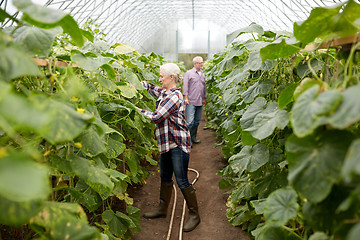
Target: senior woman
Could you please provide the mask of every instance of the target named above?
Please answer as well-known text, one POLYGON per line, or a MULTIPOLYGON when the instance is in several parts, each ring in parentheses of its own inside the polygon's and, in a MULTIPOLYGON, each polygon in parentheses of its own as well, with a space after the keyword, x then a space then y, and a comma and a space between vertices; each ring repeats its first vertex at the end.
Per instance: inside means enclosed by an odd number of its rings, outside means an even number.
POLYGON ((190 148, 190 135, 185 118, 185 105, 181 89, 176 86, 182 79, 181 72, 178 66, 173 63, 168 63, 160 66, 160 79, 161 87, 144 82, 142 84, 150 94, 158 98, 156 102, 156 110, 153 112, 137 108, 141 113, 150 118, 155 124, 155 136, 157 140, 160 156, 160 175, 161 179, 160 194, 160 202, 158 206, 155 210, 144 214, 144 218, 151 218, 166 217, 169 204, 171 199, 173 182, 172 177, 174 172, 176 181, 183 194, 189 210, 189 219, 183 228, 183 231, 188 232, 196 228, 200 221, 196 196, 193 186, 189 183, 188 176, 188 171, 190 148))

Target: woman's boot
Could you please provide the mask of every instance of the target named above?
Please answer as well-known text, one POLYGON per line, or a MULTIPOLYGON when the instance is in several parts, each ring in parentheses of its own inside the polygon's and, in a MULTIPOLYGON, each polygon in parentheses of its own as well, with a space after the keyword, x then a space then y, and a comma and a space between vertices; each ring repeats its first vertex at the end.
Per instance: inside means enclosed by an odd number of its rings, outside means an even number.
POLYGON ((184 226, 183 229, 184 232, 189 232, 196 228, 197 226, 200 222, 200 218, 198 210, 197 200, 195 192, 195 190, 192 185, 184 189, 181 189, 182 192, 186 201, 189 211, 189 219, 184 226))
POLYGON ((160 194, 160 202, 158 206, 155 210, 144 214, 143 216, 146 218, 153 218, 166 217, 168 208, 172 194, 173 187, 173 182, 167 182, 161 181, 160 194))

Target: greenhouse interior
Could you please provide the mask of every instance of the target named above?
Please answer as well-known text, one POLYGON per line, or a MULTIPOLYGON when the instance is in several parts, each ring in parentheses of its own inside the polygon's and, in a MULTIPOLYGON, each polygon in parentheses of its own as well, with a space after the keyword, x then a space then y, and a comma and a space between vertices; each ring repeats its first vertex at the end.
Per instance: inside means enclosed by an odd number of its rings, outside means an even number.
POLYGON ((360 0, 93 0, 0 0, 0 239, 113 240, 131 239, 136 240, 180 239, 189 240, 360 240, 360 0))

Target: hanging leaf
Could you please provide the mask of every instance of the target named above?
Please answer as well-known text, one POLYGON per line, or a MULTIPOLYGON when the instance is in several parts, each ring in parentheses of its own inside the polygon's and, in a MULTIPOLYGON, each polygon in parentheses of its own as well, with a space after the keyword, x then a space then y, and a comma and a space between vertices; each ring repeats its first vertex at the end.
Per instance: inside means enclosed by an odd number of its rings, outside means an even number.
POLYGON ((141 83, 138 77, 135 73, 130 70, 126 70, 125 75, 124 73, 127 82, 129 83, 137 89, 135 90, 143 90, 145 89, 141 83))
POLYGON ((248 78, 250 74, 248 70, 244 70, 240 68, 235 68, 231 73, 224 78, 224 82, 223 80, 219 85, 219 88, 224 90, 228 88, 230 86, 239 85, 237 84, 241 83, 248 78))
POLYGON ((104 140, 98 133, 95 126, 92 125, 92 126, 86 129, 82 134, 80 138, 80 141, 82 145, 81 151, 85 153, 87 156, 92 157, 96 156, 101 153, 106 151, 105 142, 104 140))
POLYGON ((300 95, 300 96, 296 101, 292 109, 291 120, 293 127, 294 133, 299 137, 303 137, 312 133, 317 127, 327 123, 329 115, 336 109, 342 100, 342 96, 341 93, 335 90, 331 90, 318 94, 319 89, 319 85, 315 85, 300 95))
MULTIPOLYGON (((113 67, 111 65, 107 64, 104 64, 100 67, 106 71, 110 79, 113 80, 115 80, 116 76, 117 76, 115 71, 113 67)), ((100 76, 99 78, 101 78, 100 76)), ((109 81, 111 82, 113 81, 109 81)))
POLYGON ((64 32, 69 34, 72 38, 76 45, 81 47, 84 43, 84 41, 81 30, 79 28, 77 23, 70 15, 65 13, 60 10, 48 8, 35 4, 34 4, 29 0, 14 0, 13 3, 17 8, 23 12, 23 19, 31 24, 41 28, 53 28, 59 26, 63 28, 64 32))
POLYGON ((126 146, 123 142, 123 138, 120 135, 116 134, 111 134, 106 137, 106 153, 105 153, 108 158, 115 158, 119 156, 125 150, 126 146))
POLYGON ((136 96, 137 92, 137 91, 132 85, 128 84, 124 85, 120 85, 116 87, 120 90, 122 96, 126 97, 127 98, 132 98, 136 96))
POLYGON ((28 55, 22 50, 14 44, 8 44, 8 47, 0 41, 0 79, 2 80, 9 81, 15 78, 23 76, 41 76, 43 75, 40 71, 38 67, 28 55))
POLYGON ((328 122, 335 128, 344 129, 357 122, 360 120, 360 101, 358 101, 358 98, 360 94, 360 84, 347 88, 342 94, 343 96, 343 100, 341 103, 335 111, 333 115, 330 117, 328 122))
POLYGON ((360 139, 356 139, 358 140, 353 141, 346 155, 345 161, 341 172, 343 177, 346 182, 350 182, 354 174, 360 175, 360 165, 359 161, 360 157, 360 139))
POLYGON ((92 239, 101 238, 99 230, 95 227, 93 227, 88 224, 86 215, 82 208, 79 204, 73 203, 46 202, 45 206, 39 214, 31 220, 31 224, 35 227, 41 227, 46 230, 41 234, 48 237, 50 237, 53 239, 92 239))
POLYGON ((254 207, 256 214, 263 214, 264 212, 265 207, 266 199, 260 199, 258 200, 254 200, 250 201, 250 205, 253 207, 254 207))
POLYGON ((325 233, 321 232, 316 232, 310 236, 309 239, 310 240, 331 240, 331 237, 327 236, 325 233))
POLYGON ((103 200, 107 199, 111 194, 114 187, 114 183, 110 179, 102 170, 102 169, 97 167, 93 164, 89 160, 75 155, 76 154, 70 154, 69 159, 72 170, 78 175, 80 179, 84 180, 87 184, 99 194, 103 200))
POLYGON ((253 146, 244 146, 241 151, 237 154, 232 156, 229 160, 229 164, 233 170, 233 171, 239 175, 240 175, 246 170, 250 172, 254 172, 269 161, 269 150, 265 145, 261 144, 257 144, 253 146))
POLYGON ((276 83, 272 80, 270 79, 267 79, 258 81, 247 89, 246 91, 241 94, 241 95, 243 98, 245 103, 252 103, 255 98, 256 97, 261 94, 261 95, 265 95, 269 93, 273 88, 275 84, 276 83))
POLYGON ((289 115, 287 111, 281 110, 275 102, 271 102, 267 104, 264 98, 261 97, 256 99, 254 103, 250 105, 240 120, 241 126, 243 131, 247 131, 251 132, 252 136, 260 140, 265 138, 271 135, 275 129, 275 128, 284 129, 289 121, 289 115))
POLYGON ((20 226, 29 222, 30 219, 35 216, 40 212, 43 205, 43 201, 41 200, 20 201, 16 201, 10 200, 4 195, 3 197, 0 193, 0 212, 1 210, 0 219, 0 224, 11 226, 20 226))
POLYGON ((65 104, 55 101, 51 101, 49 108, 50 120, 42 127, 41 133, 47 140, 53 144, 69 140, 71 140, 80 135, 81 132, 86 128, 87 124, 95 120, 95 119, 92 115, 84 113, 80 113, 75 110, 71 107, 65 104))
POLYGON ((266 199, 264 215, 266 222, 276 222, 281 225, 285 225, 289 220, 297 216, 298 208, 299 210, 299 205, 297 202, 297 195, 295 191, 290 187, 279 189, 270 194, 270 196, 266 199))
POLYGON ((317 203, 325 199, 329 194, 334 183, 338 182, 341 175, 341 169, 348 147, 349 147, 353 137, 349 132, 332 130, 334 131, 326 131, 318 137, 310 136, 303 138, 299 138, 294 135, 291 135, 286 142, 287 158, 289 166, 289 173, 288 177, 289 181, 295 189, 312 202, 317 203))
POLYGON ((29 55, 33 56, 37 56, 41 58, 44 57, 48 57, 52 47, 56 35, 62 33, 61 28, 47 29, 43 29, 32 26, 26 26, 26 25, 18 28, 14 31, 13 35, 14 41, 20 45, 26 50, 29 55))
MULTIPOLYGON (((311 68, 310 70, 309 65, 310 63, 310 67, 316 72, 317 72, 323 68, 324 62, 319 60, 316 58, 311 58, 310 61, 305 59, 299 62, 299 63, 295 68, 297 74, 301 79, 305 77, 309 74, 312 73, 311 68)), ((313 81, 318 81, 314 79, 313 79, 313 81)), ((305 78, 303 81, 305 80, 306 82, 305 78)))
POLYGON ((257 239, 276 240, 300 240, 303 239, 294 233, 287 231, 284 227, 273 225, 275 226, 266 226, 261 235, 262 236, 257 239))
POLYGON ((50 193, 50 187, 48 179, 48 173, 49 169, 45 165, 40 165, 32 161, 30 156, 20 152, 15 152, 11 151, 6 153, 6 155, 0 158, 0 195, 12 201, 24 202, 34 200, 46 200, 50 193))
POLYGON ((346 239, 349 240, 357 240, 360 234, 360 223, 358 223, 354 225, 350 230, 348 234, 346 239))
POLYGON ((281 38, 266 46, 260 50, 261 59, 264 61, 267 60, 273 60, 290 56, 300 51, 300 48, 297 46, 299 42, 294 38, 290 39, 286 38, 281 38))
POLYGON ((318 37, 323 36, 330 33, 330 29, 332 29, 333 21, 331 21, 334 16, 336 16, 342 7, 342 5, 337 5, 334 7, 325 8, 319 7, 315 8, 311 11, 310 15, 304 22, 300 23, 294 23, 294 36, 300 41, 305 44, 314 41, 318 37))
POLYGON ((245 67, 245 69, 250 69, 251 71, 255 71, 260 69, 262 65, 262 59, 260 55, 260 51, 252 51, 249 55, 248 61, 245 67))
MULTIPOLYGON (((98 75, 97 80, 101 85, 103 87, 111 91, 112 92, 113 92, 117 89, 117 85, 112 81, 108 79, 101 77, 103 76, 99 76, 98 75)), ((104 66, 107 65, 106 63, 104 66)))
POLYGON ((278 101, 279 108, 283 109, 286 106, 294 100, 294 99, 293 95, 296 88, 299 84, 297 83, 291 83, 281 92, 279 96, 278 101))
POLYGON ((112 60, 112 59, 108 57, 104 57, 100 56, 95 58, 93 57, 88 57, 82 54, 76 54, 72 56, 71 57, 72 61, 76 62, 80 67, 86 70, 91 71, 96 71, 98 68, 112 60))
POLYGON ((130 46, 123 43, 119 44, 119 45, 115 47, 114 52, 118 54, 125 54, 130 53, 136 51, 136 49, 135 49, 130 46))
POLYGON ((104 221, 109 227, 110 232, 116 236, 119 237, 123 237, 127 231, 129 229, 132 222, 132 221, 133 220, 123 213, 119 212, 114 213, 114 212, 110 210, 106 210, 101 214, 102 218, 104 221))

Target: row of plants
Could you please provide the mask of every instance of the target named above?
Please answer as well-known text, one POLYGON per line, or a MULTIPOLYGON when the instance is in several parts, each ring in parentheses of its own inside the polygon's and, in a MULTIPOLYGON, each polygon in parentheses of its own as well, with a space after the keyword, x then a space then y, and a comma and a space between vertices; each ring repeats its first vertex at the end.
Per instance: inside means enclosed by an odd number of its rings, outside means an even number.
POLYGON ((14 0, 13 3, 22 15, 21 19, 16 19, 0 8, 0 22, 14 21, 16 26, 0 29, 0 221, 3 238, 72 239, 130 239, 133 234, 140 231, 140 210, 132 206, 133 200, 127 193, 128 185, 143 183, 149 174, 148 166, 157 164, 155 157, 158 151, 153 136, 153 123, 135 111, 134 105, 147 109, 154 108, 154 100, 146 91, 140 82, 144 80, 155 83, 159 77, 159 67, 165 60, 157 54, 140 54, 124 44, 108 45, 97 26, 90 21, 81 29, 71 16, 61 11, 47 8, 34 4, 29 0, 14 0), (49 65, 42 67, 37 65, 32 58, 45 59, 49 65), (67 66, 60 66, 57 61, 67 62, 67 66))
POLYGON ((349 47, 328 48, 333 38, 354 35, 360 30, 358 13, 360 5, 351 0, 344 3, 328 7, 314 8, 308 18, 300 23, 294 23, 293 33, 270 31, 264 31, 261 26, 254 24, 239 30, 239 34, 252 33, 255 38, 245 41, 236 40, 221 53, 215 55, 206 65, 208 103, 205 109, 208 120, 207 126, 216 129, 224 157, 228 159, 228 165, 217 174, 223 177, 218 185, 223 189, 230 188, 227 204, 227 215, 230 223, 247 231, 252 238, 265 240, 298 239, 322 240, 339 239, 356 240, 360 233, 360 161, 360 103, 359 99, 360 91, 359 76, 360 66, 358 49, 360 44, 355 42, 349 47), (328 40, 327 49, 304 50, 308 44, 313 43, 317 46, 328 40))

